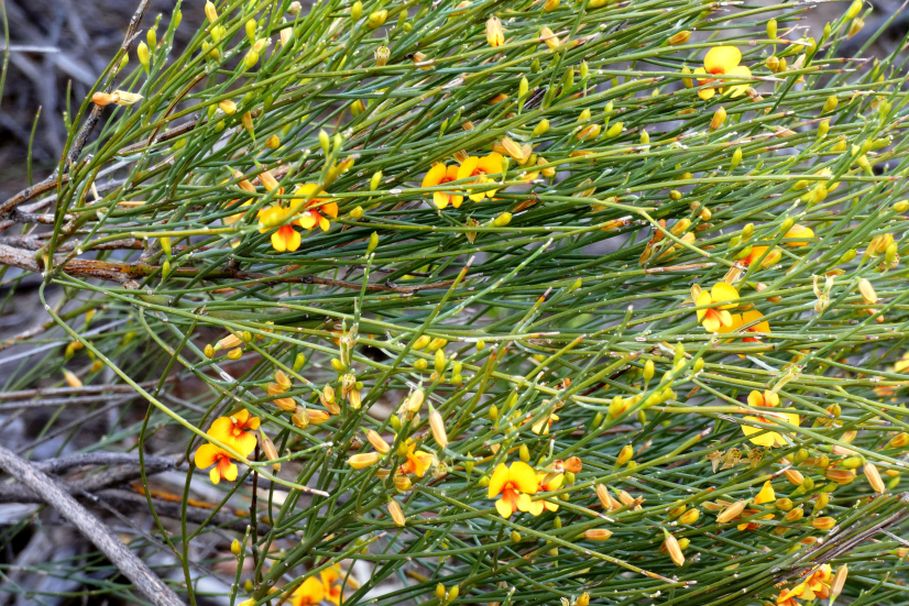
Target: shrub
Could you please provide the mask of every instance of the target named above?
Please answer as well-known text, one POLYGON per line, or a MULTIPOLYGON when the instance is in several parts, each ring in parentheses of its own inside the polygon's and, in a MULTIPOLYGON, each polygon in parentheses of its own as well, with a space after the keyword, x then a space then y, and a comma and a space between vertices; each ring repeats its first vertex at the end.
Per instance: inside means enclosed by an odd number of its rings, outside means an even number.
POLYGON ((907 303, 902 264, 906 214, 905 59, 897 52, 870 61, 837 53, 867 15, 860 0, 817 32, 803 25, 804 2, 748 6, 680 0, 501 2, 234 2, 205 5, 206 22, 179 54, 170 47, 182 9, 148 29, 135 51, 120 53, 73 116, 68 148, 44 207, 53 209, 53 230, 38 233, 35 252, 6 247, 5 262, 43 272, 40 293, 62 345, 16 376, 17 387, 52 383, 65 366, 78 384, 126 383, 148 408, 144 419, 127 413, 101 443, 107 449, 182 450, 186 474, 177 509, 167 509, 154 475, 141 478, 161 542, 136 545, 178 557, 176 584, 191 600, 205 593, 189 580, 218 569, 231 603, 449 604, 805 604, 844 592, 851 604, 897 604, 905 594, 907 508, 901 498, 909 425, 905 408, 907 303))

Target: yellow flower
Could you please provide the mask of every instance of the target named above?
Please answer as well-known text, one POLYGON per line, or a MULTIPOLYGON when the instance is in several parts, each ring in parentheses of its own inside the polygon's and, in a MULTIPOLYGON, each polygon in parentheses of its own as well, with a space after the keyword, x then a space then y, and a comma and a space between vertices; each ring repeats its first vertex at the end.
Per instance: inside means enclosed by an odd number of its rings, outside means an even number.
MULTIPOLYGON (((769 323, 759 311, 752 309, 739 314, 732 314, 732 325, 722 327, 718 332, 723 334, 733 332, 737 332, 743 330, 747 333, 772 333, 771 328, 769 323)), ((755 342, 761 339, 757 336, 749 336, 742 339, 745 342, 755 342)))
POLYGON ((259 222, 259 232, 264 233, 273 230, 270 238, 273 248, 278 252, 295 252, 301 244, 301 236, 288 221, 290 214, 288 209, 277 204, 259 210, 257 215, 259 222))
MULTIPOLYGON (((470 156, 457 168, 457 180, 472 178, 470 183, 481 184, 495 182, 486 175, 504 172, 504 157, 499 153, 494 151, 482 157, 470 156)), ((468 197, 473 201, 480 201, 487 197, 492 198, 496 193, 495 187, 484 191, 476 189, 468 197)))
POLYGON ((340 583, 341 573, 340 565, 336 564, 324 570, 320 571, 320 577, 323 587, 323 599, 337 605, 341 603, 341 599, 343 595, 343 585, 340 583))
POLYGON ((813 570, 802 582, 790 589, 782 591, 777 599, 778 606, 793 604, 793 599, 797 598, 808 601, 818 599, 825 599, 830 596, 830 591, 833 578, 832 567, 828 564, 824 564, 813 570))
POLYGON ((502 517, 508 518, 516 511, 530 512, 537 516, 542 512, 542 504, 537 505, 531 500, 530 495, 535 494, 539 488, 539 484, 536 473, 527 463, 517 461, 508 466, 502 463, 496 466, 488 486, 488 498, 492 499, 498 497, 494 506, 502 517), (534 514, 532 510, 538 510, 534 514))
POLYGON ((291 596, 292 606, 315 606, 321 603, 325 596, 324 585, 320 578, 310 576, 305 579, 302 584, 296 588, 291 596))
POLYGON ((733 317, 729 310, 735 308, 739 295, 735 287, 725 282, 717 282, 709 291, 698 288, 692 290, 693 299, 697 307, 696 312, 698 320, 708 332, 723 332, 723 329, 733 326, 733 317))
POLYGON ((290 209, 290 214, 295 215, 302 212, 302 216, 295 222, 301 227, 307 230, 311 230, 318 225, 323 232, 330 229, 330 219, 336 219, 339 211, 337 203, 328 201, 323 198, 314 197, 323 192, 319 185, 314 183, 305 183, 295 188, 290 209))
POLYGON ((215 419, 208 430, 208 434, 216 440, 230 446, 244 456, 248 456, 255 448, 257 441, 255 432, 260 426, 261 422, 258 417, 251 416, 248 410, 243 409, 231 415, 215 419))
POLYGON ((738 261, 747 267, 760 261, 760 268, 767 268, 777 263, 781 258, 782 254, 776 247, 772 248, 765 246, 756 245, 751 247, 748 255, 738 261))
POLYGON ((899 373, 903 373, 907 370, 909 370, 909 350, 902 355, 901 359, 896 362, 893 368, 893 371, 899 373))
POLYGON ((815 237, 814 231, 809 227, 796 224, 788 230, 784 236, 784 242, 787 246, 794 247, 802 247, 807 246, 809 241, 815 237))
POLYGON ((701 87, 698 91, 699 97, 704 100, 710 99, 718 92, 723 93, 728 92, 733 97, 737 97, 745 93, 750 88, 748 84, 725 85, 723 79, 708 77, 707 75, 732 77, 730 79, 749 79, 752 71, 746 66, 740 64, 742 57, 741 53, 737 47, 729 45, 711 47, 704 57, 704 66, 696 68, 694 72, 694 76, 703 76, 697 78, 701 87))
POLYGON ((759 505, 775 501, 776 497, 772 484, 768 479, 753 500, 754 504, 759 505))
MULTIPOLYGON (((742 424, 741 427, 742 431, 752 443, 767 448, 787 445, 786 439, 779 432, 767 430, 753 425, 742 424)), ((765 412, 758 416, 745 416, 743 420, 767 424, 778 424, 785 423, 797 427, 801 424, 799 414, 778 412, 773 412, 765 412)), ((779 396, 774 392, 766 390, 762 393, 754 389, 748 396, 749 405, 756 408, 772 408, 779 405, 779 396)))
POLYGON ((404 455, 406 461, 399 466, 399 473, 404 474, 412 474, 422 478, 434 462, 434 458, 432 454, 428 452, 420 450, 416 450, 416 443, 409 439, 406 443, 406 449, 404 455))
POLYGON ((487 20, 485 28, 486 30, 486 38, 489 45, 493 47, 499 47, 505 44, 505 39, 504 30, 499 18, 493 15, 487 20))
MULTIPOLYGON (((550 492, 558 490, 562 486, 564 479, 564 474, 555 472, 538 472, 537 476, 540 492, 550 492)), ((534 501, 533 505, 541 504, 545 510, 553 512, 559 510, 559 504, 555 499, 547 500, 534 501)), ((532 510, 530 511, 535 515, 540 515, 532 510)))
POLYGON ((224 450, 210 443, 207 443, 200 446, 196 451, 194 457, 195 465, 201 469, 213 466, 209 473, 210 480, 213 484, 217 484, 223 479, 230 481, 236 480, 238 473, 238 469, 236 465, 232 460, 230 454, 224 450))
MULTIPOLYGON (((437 186, 449 182, 457 180, 458 176, 458 165, 447 166, 443 163, 439 162, 434 164, 424 177, 421 186, 425 188, 437 186)), ((433 202, 438 209, 444 209, 450 204, 455 208, 459 208, 463 200, 463 196, 452 192, 438 191, 433 191, 433 202)))
POLYGON ((559 416, 553 412, 548 415, 538 420, 531 426, 531 430, 536 434, 548 435, 553 422, 559 420, 559 416))

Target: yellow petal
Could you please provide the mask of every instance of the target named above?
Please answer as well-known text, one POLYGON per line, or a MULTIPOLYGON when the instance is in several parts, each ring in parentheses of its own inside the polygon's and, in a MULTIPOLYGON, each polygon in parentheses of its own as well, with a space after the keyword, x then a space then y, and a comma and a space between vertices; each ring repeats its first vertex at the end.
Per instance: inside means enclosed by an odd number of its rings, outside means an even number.
POLYGON ((272 233, 270 238, 273 248, 278 252, 286 252, 286 247, 285 241, 279 229, 277 230, 272 233))
POLYGON ((209 477, 211 482, 216 485, 220 483, 221 477, 218 467, 213 467, 209 472, 209 477))
POLYGON ((733 319, 732 315, 729 311, 725 309, 720 309, 718 316, 721 327, 729 327, 733 326, 733 319))
MULTIPOLYGON (((767 448, 772 447, 778 443, 783 441, 781 437, 778 433, 771 431, 767 431, 759 427, 748 425, 741 426, 743 432, 752 443, 767 448)), ((751 416, 747 416, 743 419, 754 422, 764 423, 765 421, 757 417, 751 416)))
POLYGON ((696 310, 697 317, 699 322, 702 321, 708 310, 707 308, 712 302, 710 292, 702 290, 697 296, 695 300, 696 306, 700 308, 696 310))
POLYGON ((440 210, 445 209, 448 205, 450 200, 450 196, 446 193, 436 191, 438 192, 433 192, 433 201, 435 206, 440 210))
MULTIPOLYGON (((747 66, 739 65, 732 68, 725 73, 729 76, 734 76, 736 79, 747 80, 751 78, 751 71, 747 66)), ((727 93, 732 97, 738 97, 746 93, 751 83, 739 83, 728 86, 727 93)))
POLYGON ((230 462, 230 465, 224 470, 223 477, 225 479, 232 482, 236 480, 238 476, 238 469, 236 464, 230 462))
MULTIPOLYGON (((711 298, 714 303, 728 303, 737 301, 739 298, 739 294, 736 288, 727 282, 717 282, 711 289, 711 298)), ((734 307, 734 304, 727 304, 720 307, 723 309, 730 309, 734 307)))
POLYGON ((447 171, 446 166, 442 163, 435 163, 432 167, 425 175, 422 182, 422 187, 430 187, 438 185, 441 182, 442 178, 446 176, 447 171))
POLYGON ((496 466, 488 486, 488 498, 492 498, 499 494, 509 478, 509 473, 508 468, 505 464, 501 463, 496 466))
POLYGON ((285 245, 287 250, 291 252, 296 251, 299 247, 301 243, 301 234, 297 231, 291 228, 291 232, 285 237, 285 245))
POLYGON ((711 48, 706 54, 704 58, 704 66, 707 72, 712 74, 727 73, 735 67, 741 62, 742 57, 741 53, 737 47, 729 45, 723 45, 711 48))
POLYGON ((698 89, 698 95, 700 99, 704 100, 708 100, 715 96, 716 92, 716 89, 712 87, 702 88, 698 89))
POLYGON ((762 504, 774 501, 776 499, 775 492, 770 481, 768 480, 763 485, 760 491, 755 497, 753 502, 756 504, 762 504))
POLYGON ((194 462, 197 467, 203 469, 208 467, 214 464, 217 455, 221 453, 221 449, 210 443, 207 443, 200 446, 196 451, 194 457, 194 462))
POLYGON ((503 172, 504 166, 504 158, 499 152, 492 152, 487 155, 479 159, 478 167, 488 173, 499 173, 503 172))
POLYGON ((305 212, 296 223, 307 230, 312 230, 316 226, 317 220, 313 213, 309 212, 305 212))
POLYGON ((753 407, 764 406, 764 398, 761 392, 756 390, 752 390, 749 394, 747 400, 748 404, 753 407))
POLYGON ((508 478, 522 493, 532 494, 536 493, 538 489, 538 483, 536 474, 532 467, 521 461, 515 461, 511 466, 509 470, 508 478))
POLYGON ((469 156, 458 168, 457 175, 457 179, 464 179, 470 177, 476 169, 479 162, 479 158, 475 156, 469 156))
POLYGON ((335 202, 327 202, 320 205, 319 207, 319 211, 323 216, 333 218, 337 218, 339 211, 338 204, 335 202))
POLYGON ((498 499, 495 504, 496 509, 500 515, 504 518, 508 518, 512 515, 513 511, 511 505, 503 499, 498 499))

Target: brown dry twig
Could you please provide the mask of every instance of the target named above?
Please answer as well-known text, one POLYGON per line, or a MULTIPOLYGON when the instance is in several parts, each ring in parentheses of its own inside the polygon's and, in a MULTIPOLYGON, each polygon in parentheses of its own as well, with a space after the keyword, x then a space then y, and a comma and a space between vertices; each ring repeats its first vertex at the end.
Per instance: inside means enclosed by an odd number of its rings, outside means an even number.
POLYGON ((100 520, 63 489, 55 480, 12 451, 0 446, 0 468, 26 486, 70 522, 101 551, 108 557, 111 563, 115 566, 156 606, 179 606, 183 603, 174 591, 163 582, 150 568, 111 533, 100 520))
MULTIPOLYGON (((54 267, 73 276, 106 280, 122 283, 160 273, 161 266, 144 263, 132 263, 85 259, 69 259, 54 267)), ((225 279, 265 283, 289 283, 312 284, 358 290, 365 287, 360 283, 313 276, 272 275, 243 272, 228 268, 217 272, 207 272, 203 275, 209 279, 225 279)), ((0 243, 0 263, 38 273, 42 271, 42 265, 32 252, 0 243)), ((452 284, 451 279, 434 283, 410 286, 401 286, 389 284, 369 284, 365 286, 366 291, 410 294, 418 291, 444 288, 452 284)), ((173 276, 188 278, 196 277, 199 273, 195 268, 175 268, 173 276)))

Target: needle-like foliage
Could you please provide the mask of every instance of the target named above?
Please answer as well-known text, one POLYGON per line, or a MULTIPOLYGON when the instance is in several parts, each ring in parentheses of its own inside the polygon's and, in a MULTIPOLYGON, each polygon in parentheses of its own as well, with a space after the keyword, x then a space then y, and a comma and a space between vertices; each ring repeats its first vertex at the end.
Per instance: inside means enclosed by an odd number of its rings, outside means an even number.
POLYGON ((129 386, 59 410, 47 432, 87 431, 110 401, 132 407, 88 449, 182 453, 184 486, 145 474, 139 482, 155 521, 135 547, 171 558, 157 569, 193 604, 215 591, 196 579, 220 578, 222 603, 442 604, 711 605, 824 603, 831 597, 853 604, 907 604, 906 480, 909 305, 905 251, 908 161, 905 56, 898 50, 870 60, 874 35, 856 58, 838 52, 868 16, 858 1, 821 29, 806 26, 804 2, 755 3, 660 0, 366 2, 233 0, 206 4, 204 24, 179 54, 171 49, 180 6, 113 60, 95 95, 73 110, 69 147, 52 190, 16 211, 34 221, 20 239, 3 247, 3 262, 42 273, 40 296, 53 322, 15 342, 53 345, 14 373, 15 389, 50 385, 66 367, 73 395, 106 383, 129 386), (84 147, 79 128, 93 112, 101 119, 84 147), (42 213, 52 213, 52 231, 34 227, 42 213))

